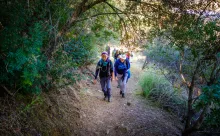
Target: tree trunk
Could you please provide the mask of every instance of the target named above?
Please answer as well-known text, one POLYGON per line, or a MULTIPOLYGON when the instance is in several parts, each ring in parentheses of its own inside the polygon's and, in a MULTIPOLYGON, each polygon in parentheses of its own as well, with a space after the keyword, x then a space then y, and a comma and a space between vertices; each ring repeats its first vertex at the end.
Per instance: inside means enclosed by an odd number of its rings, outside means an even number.
MULTIPOLYGON (((196 122, 196 123, 192 126, 191 122, 193 114, 193 108, 192 110, 193 100, 193 94, 195 81, 196 75, 198 71, 198 69, 200 66, 200 61, 198 61, 195 69, 192 76, 191 82, 188 87, 189 88, 188 101, 188 108, 186 120, 185 128, 183 132, 183 135, 187 136, 188 135, 197 129, 198 125, 199 121, 200 123, 200 117, 196 122)), ((204 113, 199 116, 202 117, 203 117, 203 114, 205 113, 201 112, 204 113)), ((202 119, 203 121, 203 118, 202 119)))
POLYGON ((192 107, 193 101, 192 100, 193 88, 191 85, 189 89, 188 100, 188 107, 187 105, 188 108, 187 115, 186 119, 185 130, 189 128, 190 128, 191 118, 192 120, 192 113, 193 115, 192 111, 192 107))
POLYGON ((103 2, 108 1, 106 0, 97 0, 87 5, 85 4, 89 1, 87 0, 83 0, 76 8, 76 9, 69 20, 67 20, 67 21, 60 31, 59 31, 54 40, 55 40, 57 44, 55 45, 50 45, 49 49, 48 50, 48 57, 51 58, 52 56, 52 54, 59 42, 60 37, 64 35, 67 31, 68 32, 71 27, 74 26, 74 25, 79 17, 85 12, 96 5, 103 2))
POLYGON ((142 70, 145 68, 148 62, 147 61, 147 54, 145 60, 145 61, 142 67, 142 70))
POLYGON ((205 113, 206 113, 209 106, 207 105, 206 105, 203 110, 199 117, 196 121, 194 125, 191 127, 184 130, 182 134, 183 136, 187 136, 193 132, 199 129, 204 119, 205 115, 205 113))

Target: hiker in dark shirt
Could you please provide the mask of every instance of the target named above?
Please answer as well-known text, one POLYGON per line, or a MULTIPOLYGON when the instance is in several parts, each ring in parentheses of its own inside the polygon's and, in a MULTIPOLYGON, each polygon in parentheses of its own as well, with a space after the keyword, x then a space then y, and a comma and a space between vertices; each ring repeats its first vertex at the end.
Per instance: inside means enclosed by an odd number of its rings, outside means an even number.
POLYGON ((111 61, 108 56, 108 53, 106 52, 102 52, 101 57, 101 58, 97 64, 95 75, 94 85, 95 83, 96 85, 98 74, 100 78, 100 82, 102 90, 104 94, 104 101, 108 96, 108 102, 112 101, 111 100, 111 79, 114 80, 113 67, 113 65, 111 61))
POLYGON ((114 62, 117 62, 115 61, 119 58, 118 57, 120 54, 119 50, 116 50, 116 53, 114 55, 114 62))
POLYGON ((111 49, 109 45, 108 46, 107 44, 106 51, 108 54, 109 60, 110 58, 110 51, 111 49))

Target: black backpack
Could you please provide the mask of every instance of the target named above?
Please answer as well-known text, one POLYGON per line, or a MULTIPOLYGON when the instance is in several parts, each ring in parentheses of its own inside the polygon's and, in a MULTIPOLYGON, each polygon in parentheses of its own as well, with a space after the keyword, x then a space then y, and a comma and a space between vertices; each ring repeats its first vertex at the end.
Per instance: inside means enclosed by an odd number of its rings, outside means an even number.
MULTIPOLYGON (((108 76, 111 76, 110 67, 111 69, 111 60, 109 59, 106 61, 108 62, 107 65, 107 69, 106 69, 108 72, 108 76)), ((98 65, 99 63, 100 68, 99 66, 99 73, 101 69, 102 71, 103 64, 101 59, 100 58, 98 65)), ((104 70, 103 72, 105 72, 104 70)))

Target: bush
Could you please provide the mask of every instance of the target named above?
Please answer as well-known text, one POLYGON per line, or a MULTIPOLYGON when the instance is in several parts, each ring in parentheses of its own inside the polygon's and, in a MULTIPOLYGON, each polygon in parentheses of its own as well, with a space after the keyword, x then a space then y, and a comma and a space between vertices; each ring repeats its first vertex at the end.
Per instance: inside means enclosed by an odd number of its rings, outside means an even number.
POLYGON ((214 107, 216 108, 212 108, 210 111, 207 115, 207 116, 204 121, 203 127, 207 129, 212 129, 210 128, 215 129, 219 131, 220 131, 220 107, 214 107))
POLYGON ((97 54, 97 44, 95 43, 96 37, 90 34, 86 34, 88 35, 81 35, 73 39, 67 44, 64 46, 64 50, 71 56, 73 63, 75 63, 77 67, 80 67, 84 65, 92 64, 96 58, 97 54))
POLYGON ((163 107, 167 109, 177 113, 180 116, 184 115, 185 107, 186 100, 182 96, 180 93, 181 90, 177 88, 174 88, 168 80, 162 75, 161 75, 159 71, 155 71, 152 67, 152 69, 148 69, 142 76, 139 81, 139 83, 142 89, 143 93, 144 96, 149 98, 161 105, 163 107))
POLYGON ((1 73, 0 82, 0 89, 4 88, 9 94, 22 93, 39 93, 43 90, 50 90, 51 87, 62 87, 65 85, 70 84, 78 79, 76 75, 77 68, 93 63, 94 60, 97 54, 97 49, 96 45, 97 37, 87 31, 88 27, 80 26, 80 31, 83 27, 83 33, 79 33, 73 29, 69 35, 61 36, 63 37, 56 41, 57 32, 60 32, 59 28, 66 23, 68 13, 64 16, 66 9, 63 7, 69 7, 67 1, 63 0, 63 2, 47 2, 40 0, 30 2, 28 6, 26 2, 14 1, 16 2, 0 2, 1 11, 0 12, 0 35, 0 75, 1 73), (51 14, 51 23, 48 19, 48 14, 51 14), (53 22, 59 22, 56 26, 53 22))
POLYGON ((23 37, 19 36, 18 31, 17 33, 12 30, 8 29, 3 32, 3 36, 5 33, 5 37, 2 37, 3 43, 2 49, 5 51, 6 58, 0 56, 0 60, 3 65, 1 65, 1 70, 2 74, 0 79, 0 83, 3 84, 11 90, 17 90, 21 87, 23 91, 28 92, 39 93, 40 89, 40 85, 45 83, 46 78, 45 77, 46 62, 45 57, 41 52, 42 47, 45 34, 42 30, 42 25, 39 21, 39 23, 35 23, 32 27, 29 28, 29 32, 27 37, 23 37), (16 36, 14 37, 9 33, 13 33, 14 32, 16 36), (5 38, 10 39, 10 41, 3 39, 5 38))
POLYGON ((161 37, 157 38, 155 38, 151 44, 146 45, 146 54, 150 59, 162 64, 165 64, 167 66, 172 66, 179 61, 179 52, 176 50, 174 45, 170 46, 172 45, 166 40, 161 37))

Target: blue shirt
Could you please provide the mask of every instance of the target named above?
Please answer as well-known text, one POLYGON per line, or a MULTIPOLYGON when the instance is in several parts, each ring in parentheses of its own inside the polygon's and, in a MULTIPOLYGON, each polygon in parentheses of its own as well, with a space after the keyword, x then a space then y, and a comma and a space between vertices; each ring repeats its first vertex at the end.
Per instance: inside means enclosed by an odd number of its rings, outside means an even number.
POLYGON ((130 63, 128 59, 127 59, 123 62, 120 61, 120 59, 117 59, 114 65, 115 70, 114 68, 115 76, 117 76, 117 74, 125 74, 130 68, 130 63))

